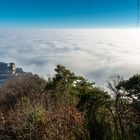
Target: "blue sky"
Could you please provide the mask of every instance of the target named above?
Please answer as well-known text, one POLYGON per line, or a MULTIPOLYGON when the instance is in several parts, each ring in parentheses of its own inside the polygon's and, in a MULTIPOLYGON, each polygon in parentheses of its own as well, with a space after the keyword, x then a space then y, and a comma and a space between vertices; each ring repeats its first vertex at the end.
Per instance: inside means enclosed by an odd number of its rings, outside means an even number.
POLYGON ((125 28, 132 27, 136 27, 137 19, 137 0, 0 0, 0 27, 54 27, 65 27, 84 28, 97 27, 101 28, 110 27, 127 27, 125 28))

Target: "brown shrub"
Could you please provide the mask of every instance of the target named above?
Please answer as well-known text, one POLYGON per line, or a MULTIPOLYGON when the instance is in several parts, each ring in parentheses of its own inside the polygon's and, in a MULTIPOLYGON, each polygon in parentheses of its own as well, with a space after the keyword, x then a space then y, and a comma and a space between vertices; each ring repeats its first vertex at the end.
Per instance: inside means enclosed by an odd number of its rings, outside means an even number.
POLYGON ((49 108, 49 109, 46 113, 46 123, 45 134, 47 139, 54 140, 56 139, 61 140, 70 140, 85 139, 84 122, 85 122, 84 115, 85 114, 80 113, 75 107, 69 106, 58 106, 54 108, 49 108))
POLYGON ((5 108, 7 109, 13 107, 20 98, 24 96, 25 98, 25 96, 29 98, 35 102, 35 103, 43 99, 42 93, 43 95, 44 88, 46 84, 46 81, 38 76, 39 75, 28 74, 24 74, 26 75, 20 75, 10 78, 12 79, 7 80, 5 84, 1 87, 0 92, 0 106, 5 108))
POLYGON ((1 118, 0 125, 2 129, 2 132, 1 137, 5 137, 3 138, 9 137, 10 139, 25 140, 29 140, 27 139, 34 140, 63 140, 80 140, 85 139, 85 130, 84 125, 85 121, 84 114, 80 113, 75 107, 68 105, 58 104, 58 106, 54 105, 49 105, 47 110, 42 103, 34 105, 30 100, 30 99, 26 97, 22 97, 20 101, 17 103, 15 108, 4 114, 1 113, 1 118))

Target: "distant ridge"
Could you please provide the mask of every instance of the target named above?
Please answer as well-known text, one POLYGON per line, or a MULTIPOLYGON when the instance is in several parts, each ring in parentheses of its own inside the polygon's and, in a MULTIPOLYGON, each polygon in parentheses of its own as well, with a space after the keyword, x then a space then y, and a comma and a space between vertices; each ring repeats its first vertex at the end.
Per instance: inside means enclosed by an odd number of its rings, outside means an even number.
POLYGON ((24 74, 25 72, 21 69, 23 68, 16 68, 16 67, 15 63, 12 62, 8 63, 0 62, 0 85, 4 83, 5 81, 6 80, 10 78, 12 76, 20 74, 24 74))

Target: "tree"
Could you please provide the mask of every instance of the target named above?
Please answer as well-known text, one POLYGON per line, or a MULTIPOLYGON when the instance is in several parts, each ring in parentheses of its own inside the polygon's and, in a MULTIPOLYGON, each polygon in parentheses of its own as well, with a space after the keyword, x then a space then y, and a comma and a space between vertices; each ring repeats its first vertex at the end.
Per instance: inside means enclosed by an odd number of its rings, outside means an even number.
POLYGON ((69 99, 65 102, 71 101, 76 102, 77 99, 79 94, 82 92, 82 88, 85 86, 88 86, 92 84, 90 83, 82 77, 80 76, 76 76, 75 74, 65 67, 61 65, 57 65, 57 68, 55 70, 56 73, 54 77, 53 78, 49 78, 46 86, 46 92, 51 94, 50 95, 54 98, 58 98, 55 100, 59 100, 59 102, 62 98, 69 99))
POLYGON ((138 75, 135 75, 131 77, 130 78, 129 80, 125 80, 119 83, 117 87, 118 90, 122 91, 122 90, 126 92, 126 96, 132 99, 132 104, 138 116, 140 117, 140 75, 136 74, 138 75))
POLYGON ((63 104, 64 102, 64 98, 66 102, 65 107, 69 102, 71 103, 75 105, 76 105, 77 109, 85 114, 86 118, 86 128, 88 129, 88 133, 87 137, 92 140, 97 139, 103 139, 105 136, 107 140, 108 139, 112 133, 111 132, 111 128, 109 122, 110 120, 106 117, 104 116, 108 116, 109 110, 108 108, 110 103, 111 98, 109 94, 105 92, 100 89, 95 87, 95 83, 90 82, 84 78, 80 76, 77 76, 72 72, 65 67, 61 65, 57 65, 57 68, 55 69, 56 73, 54 77, 48 81, 48 82, 46 86, 46 91, 48 91, 53 97, 54 99, 54 96, 57 96, 56 101, 60 101, 60 96, 62 100, 63 104))
POLYGON ((128 80, 125 80, 119 76, 117 76, 112 78, 108 85, 109 88, 112 92, 114 100, 114 103, 113 103, 111 108, 112 116, 114 120, 114 124, 116 132, 119 137, 119 139, 123 140, 134 139, 138 139, 139 137, 137 133, 134 132, 138 131, 135 129, 136 123, 136 115, 134 109, 134 108, 132 105, 132 99, 131 97, 137 98, 136 97, 136 96, 134 97, 134 93, 136 93, 136 90, 133 89, 138 89, 138 86, 136 86, 139 82, 139 76, 134 76, 128 80))

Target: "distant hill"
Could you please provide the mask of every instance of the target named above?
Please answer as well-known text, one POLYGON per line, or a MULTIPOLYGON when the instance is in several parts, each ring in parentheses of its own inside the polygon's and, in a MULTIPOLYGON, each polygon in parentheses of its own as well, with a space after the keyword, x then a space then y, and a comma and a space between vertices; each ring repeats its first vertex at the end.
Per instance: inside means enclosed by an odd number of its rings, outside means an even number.
POLYGON ((8 79, 12 76, 20 74, 24 74, 25 72, 21 69, 23 68, 16 68, 16 67, 15 63, 9 62, 11 63, 8 63, 0 62, 0 86, 3 82, 4 84, 4 81, 8 79))

